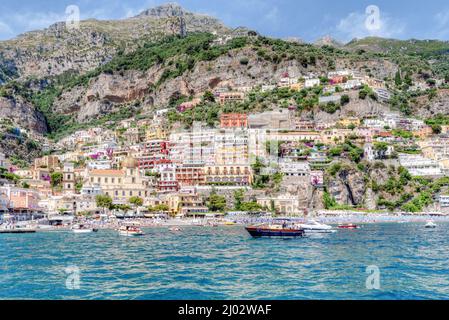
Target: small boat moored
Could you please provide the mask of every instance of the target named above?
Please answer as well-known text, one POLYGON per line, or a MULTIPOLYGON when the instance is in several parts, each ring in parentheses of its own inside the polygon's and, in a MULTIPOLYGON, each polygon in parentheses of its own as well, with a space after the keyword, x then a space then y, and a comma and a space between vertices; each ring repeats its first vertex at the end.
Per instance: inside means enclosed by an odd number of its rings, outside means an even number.
POLYGON ((123 226, 118 229, 119 234, 123 236, 133 237, 138 236, 142 236, 146 234, 138 227, 132 226, 123 226))
POLYGON ((90 233, 94 232, 98 232, 98 229, 88 227, 84 225, 74 225, 71 230, 72 230, 73 233, 80 234, 90 233))
POLYGON ((425 226, 425 228, 430 229, 434 229, 438 226, 432 221, 428 221, 425 226))

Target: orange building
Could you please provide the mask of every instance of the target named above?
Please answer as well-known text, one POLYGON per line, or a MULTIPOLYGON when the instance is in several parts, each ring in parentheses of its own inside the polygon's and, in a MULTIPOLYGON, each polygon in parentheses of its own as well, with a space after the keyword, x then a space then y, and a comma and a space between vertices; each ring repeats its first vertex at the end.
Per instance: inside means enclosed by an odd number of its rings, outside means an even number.
POLYGON ((222 114, 220 118, 221 126, 221 128, 247 128, 248 124, 248 117, 246 114, 234 113, 231 113, 227 114, 222 114))
POLYGON ((200 166, 191 165, 184 165, 176 168, 176 180, 180 186, 192 186, 203 185, 205 184, 204 167, 200 166))

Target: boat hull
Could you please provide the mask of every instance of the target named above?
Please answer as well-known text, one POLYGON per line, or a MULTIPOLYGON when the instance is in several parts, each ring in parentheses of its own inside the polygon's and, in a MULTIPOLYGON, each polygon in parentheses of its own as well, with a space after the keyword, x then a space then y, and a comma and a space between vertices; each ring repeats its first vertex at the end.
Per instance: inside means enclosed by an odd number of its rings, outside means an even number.
POLYGON ((12 229, 10 230, 6 229, 4 230, 0 230, 0 234, 21 234, 32 233, 36 233, 36 230, 24 230, 12 229))
POLYGON ((343 229, 352 230, 360 229, 360 226, 352 225, 341 225, 343 226, 338 226, 339 229, 343 229))
POLYGON ((72 230, 73 233, 78 234, 83 234, 95 232, 92 230, 72 230))
POLYGON ((142 236, 145 234, 143 233, 129 232, 125 231, 121 231, 118 233, 122 236, 131 237, 137 237, 142 236))
POLYGON ((246 229, 251 236, 255 238, 268 237, 302 237, 305 235, 304 230, 298 229, 271 229, 252 227, 247 227, 246 229))

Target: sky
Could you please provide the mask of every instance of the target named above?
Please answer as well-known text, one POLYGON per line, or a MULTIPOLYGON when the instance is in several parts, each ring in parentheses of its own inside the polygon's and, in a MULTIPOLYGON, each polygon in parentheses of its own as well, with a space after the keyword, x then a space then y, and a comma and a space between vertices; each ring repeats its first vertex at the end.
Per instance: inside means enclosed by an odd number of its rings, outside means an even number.
MULTIPOLYGON (((392 0, 339 0, 210 0, 177 0, 176 2, 189 11, 211 15, 220 19, 229 27, 245 26, 267 36, 282 38, 296 37, 309 42, 328 35, 342 42, 347 42, 355 38, 362 38, 368 36, 376 36, 401 39, 432 39, 449 40, 449 2, 445 0, 410 0, 406 1, 392 0)), ((110 19, 122 19, 136 15, 145 9, 173 1, 145 0, 2 0, 0 11, 0 40, 10 39, 24 32, 45 28, 53 23, 67 20, 66 8, 71 5, 76 5, 79 9, 81 19, 93 18, 101 20, 110 19)))

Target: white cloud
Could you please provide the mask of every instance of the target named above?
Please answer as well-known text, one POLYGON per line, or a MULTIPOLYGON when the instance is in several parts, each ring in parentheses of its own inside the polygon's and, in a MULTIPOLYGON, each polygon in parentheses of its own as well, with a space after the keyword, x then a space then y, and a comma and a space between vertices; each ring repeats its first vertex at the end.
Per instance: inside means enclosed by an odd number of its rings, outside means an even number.
POLYGON ((274 6, 264 15, 264 19, 272 25, 276 27, 279 25, 280 19, 279 9, 278 8, 274 6))
POLYGON ((447 38, 449 35, 449 10, 444 10, 446 11, 441 11, 434 16, 434 19, 436 23, 435 25, 434 36, 441 39, 447 38))
POLYGON ((447 27, 447 26, 449 22, 449 10, 441 12, 440 12, 435 15, 435 19, 439 27, 447 27))
POLYGON ((33 13, 27 12, 29 13, 17 14, 10 15, 8 20, 12 22, 12 24, 19 26, 21 29, 30 30, 35 30, 45 28, 56 22, 65 21, 65 12, 59 13, 50 12, 46 13, 41 13, 37 12, 33 13))
POLYGON ((384 13, 380 12, 379 18, 376 22, 375 28, 368 28, 366 24, 367 23, 368 15, 357 12, 352 12, 346 17, 340 20, 336 27, 336 34, 342 41, 349 41, 355 38, 363 38, 369 36, 375 36, 387 38, 393 38, 402 35, 405 29, 405 24, 398 20, 394 20, 384 13))
POLYGON ((0 35, 3 37, 13 35, 13 31, 9 25, 5 23, 0 21, 0 35))

